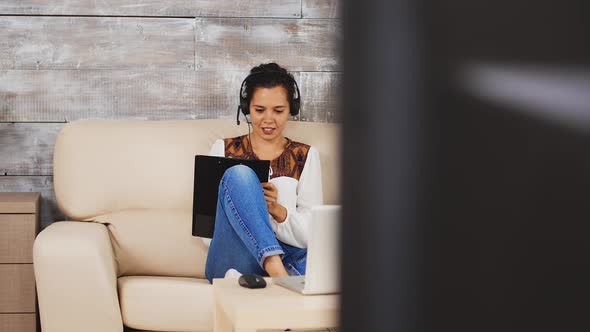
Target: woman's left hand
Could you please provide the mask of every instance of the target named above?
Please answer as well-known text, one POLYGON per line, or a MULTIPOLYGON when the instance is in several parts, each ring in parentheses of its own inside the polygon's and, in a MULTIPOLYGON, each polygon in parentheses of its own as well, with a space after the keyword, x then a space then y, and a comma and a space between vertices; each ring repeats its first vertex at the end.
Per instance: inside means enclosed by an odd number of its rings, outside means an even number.
POLYGON ((283 222, 287 216, 287 209, 278 203, 277 204, 278 191, 276 187, 270 182, 261 183, 263 188, 264 195, 267 205, 268 211, 277 222, 283 222))

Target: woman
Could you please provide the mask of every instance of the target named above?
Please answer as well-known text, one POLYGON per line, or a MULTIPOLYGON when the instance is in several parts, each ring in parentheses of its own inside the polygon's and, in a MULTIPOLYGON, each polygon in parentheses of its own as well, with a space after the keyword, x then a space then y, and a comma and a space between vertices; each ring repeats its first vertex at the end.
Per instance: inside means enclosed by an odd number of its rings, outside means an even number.
POLYGON ((270 276, 305 275, 307 251, 308 225, 311 220, 311 206, 323 204, 319 153, 315 148, 282 136, 289 117, 298 113, 299 103, 299 91, 293 78, 286 70, 275 63, 269 63, 252 68, 248 77, 244 80, 240 94, 242 112, 250 118, 253 133, 233 138, 218 139, 211 148, 210 155, 250 159, 271 160, 270 181, 261 184, 253 171, 246 166, 240 165, 229 168, 220 181, 214 233, 207 258, 205 274, 208 280, 247 273, 253 273, 270 276))

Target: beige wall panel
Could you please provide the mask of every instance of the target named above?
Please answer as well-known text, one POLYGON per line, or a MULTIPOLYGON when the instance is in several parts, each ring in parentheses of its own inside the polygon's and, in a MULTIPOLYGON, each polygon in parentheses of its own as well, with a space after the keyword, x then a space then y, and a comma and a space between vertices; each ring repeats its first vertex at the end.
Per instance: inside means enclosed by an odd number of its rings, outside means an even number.
POLYGON ((300 75, 300 85, 302 98, 301 121, 320 122, 341 122, 341 110, 339 106, 339 90, 341 85, 342 75, 340 72, 302 72, 300 75))
POLYGON ((52 0, 2 0, 0 4, 0 14, 63 15, 122 16, 178 16, 182 17, 199 16, 246 17, 300 17, 301 9, 301 0, 169 0, 165 1, 159 0, 82 0, 74 1, 52 0))
POLYGON ((36 216, 33 214, 0 214, 0 263, 33 263, 32 250, 34 241, 36 234, 36 216))
POLYGON ((34 313, 28 314, 4 314, 0 313, 0 331, 13 332, 32 332, 36 331, 36 318, 34 313))
POLYGON ((35 281, 34 277, 33 264, 0 264, 0 313, 25 313, 36 312, 35 303, 35 281))
POLYGON ((67 220, 65 216, 58 210, 53 188, 53 176, 0 176, 0 192, 41 192, 40 205, 40 210, 39 231, 54 221, 58 221, 67 220))
POLYGON ((263 63, 274 61, 292 71, 333 71, 339 68, 339 56, 337 48, 338 42, 341 38, 340 20, 306 19, 274 19, 222 18, 218 19, 196 18, 196 70, 248 70, 253 66, 263 63))
POLYGON ((303 18, 336 18, 340 17, 340 8, 342 0, 302 0, 302 14, 303 18))
POLYGON ((16 17, 6 16, 0 18, 0 69, 92 69, 171 68, 192 69, 194 64, 194 21, 190 19, 122 18, 108 17, 16 17))
POLYGON ((53 174, 53 149, 56 137, 59 131, 62 127, 64 123, 0 123, 0 160, 0 174, 13 175, 49 175, 53 174))

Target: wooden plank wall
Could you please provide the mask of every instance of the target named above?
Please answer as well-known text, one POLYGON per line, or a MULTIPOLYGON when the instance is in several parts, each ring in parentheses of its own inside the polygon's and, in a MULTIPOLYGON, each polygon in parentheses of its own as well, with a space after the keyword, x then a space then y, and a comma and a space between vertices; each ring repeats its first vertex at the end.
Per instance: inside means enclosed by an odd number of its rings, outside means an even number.
POLYGON ((41 226, 45 227, 54 221, 66 219, 57 208, 53 191, 53 146, 59 130, 69 121, 84 119, 184 119, 233 118, 237 102, 239 85, 251 67, 266 62, 275 61, 291 70, 299 83, 302 95, 302 112, 294 121, 339 122, 337 98, 341 73, 338 49, 342 39, 338 0, 95 0, 64 1, 54 0, 2 0, 0 4, 0 191, 38 191, 42 192, 41 226))

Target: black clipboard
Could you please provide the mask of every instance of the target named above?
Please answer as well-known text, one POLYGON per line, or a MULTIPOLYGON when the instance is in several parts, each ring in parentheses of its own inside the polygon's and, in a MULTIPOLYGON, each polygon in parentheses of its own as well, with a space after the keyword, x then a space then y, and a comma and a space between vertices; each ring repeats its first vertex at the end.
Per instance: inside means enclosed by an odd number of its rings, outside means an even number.
POLYGON ((241 164, 250 167, 256 174, 261 183, 269 180, 270 160, 250 160, 233 158, 195 155, 193 205, 192 235, 200 237, 211 238, 213 237, 217 204, 219 183, 225 172, 230 167, 241 164))

